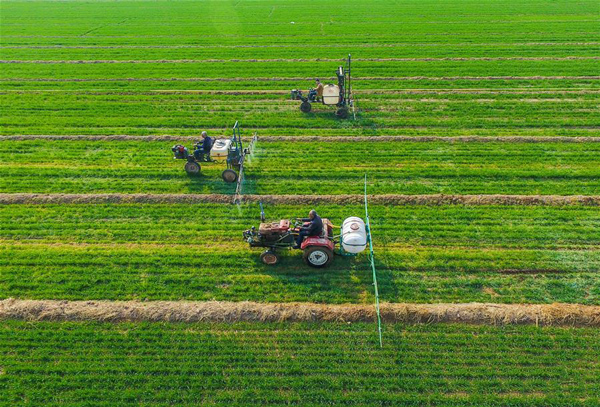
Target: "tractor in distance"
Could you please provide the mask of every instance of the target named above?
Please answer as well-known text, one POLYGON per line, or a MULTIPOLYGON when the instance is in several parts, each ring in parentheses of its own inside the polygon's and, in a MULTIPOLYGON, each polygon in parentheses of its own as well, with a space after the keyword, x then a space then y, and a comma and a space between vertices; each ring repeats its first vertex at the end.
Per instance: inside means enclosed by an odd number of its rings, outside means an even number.
MULTIPOLYGON (((328 84, 323 87, 323 93, 321 103, 325 105, 332 105, 337 107, 336 116, 342 119, 348 118, 351 108, 355 119, 354 105, 355 103, 352 91, 351 82, 351 55, 348 55, 345 66, 339 66, 336 72, 337 80, 337 85, 333 84, 328 84)), ((306 97, 300 89, 293 89, 291 92, 291 100, 301 100, 300 110, 305 113, 309 113, 312 109, 311 103, 317 103, 318 99, 317 90, 310 88, 306 97)))
MULTIPOLYGON (((311 267, 320 268, 329 266, 333 260, 334 254, 345 256, 355 256, 365 250, 368 239, 365 222, 359 217, 348 217, 342 224, 339 235, 334 236, 334 226, 327 218, 322 218, 323 226, 323 233, 318 236, 309 236, 304 239, 300 247, 303 252, 304 262, 311 267)), ((299 218, 292 220, 284 219, 277 222, 265 222, 264 210, 261 203, 261 222, 259 228, 253 227, 243 232, 243 237, 250 247, 261 247, 266 249, 260 256, 260 260, 267 265, 277 265, 280 261, 279 250, 292 249, 299 232, 299 227, 305 224, 307 219, 299 218)))
MULTIPOLYGON (((202 161, 200 154, 195 153, 191 154, 185 146, 179 144, 172 147, 175 159, 187 160, 184 166, 185 171, 190 175, 198 175, 201 170, 201 166, 200 162, 209 164, 222 162, 226 162, 226 168, 222 173, 222 177, 225 182, 230 183, 236 182, 241 174, 246 156, 251 154, 257 139, 256 133, 254 134, 248 146, 244 148, 242 142, 240 126, 238 120, 233 127, 233 134, 231 138, 222 139, 216 139, 211 147, 210 154, 206 155, 206 160, 202 161)), ((195 144, 195 151, 200 151, 201 142, 195 144)))

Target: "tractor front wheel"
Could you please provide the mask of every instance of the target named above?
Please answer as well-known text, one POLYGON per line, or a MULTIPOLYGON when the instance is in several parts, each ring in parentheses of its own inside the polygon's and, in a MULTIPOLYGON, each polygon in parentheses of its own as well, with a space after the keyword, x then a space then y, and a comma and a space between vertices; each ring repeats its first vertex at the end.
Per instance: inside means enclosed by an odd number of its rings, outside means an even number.
POLYGON ((222 176, 223 180, 228 183, 232 183, 237 181, 238 177, 238 176, 237 172, 231 169, 227 169, 223 171, 222 176))
POLYGON ((201 169, 200 165, 196 162, 192 161, 187 161, 184 167, 186 172, 190 175, 195 175, 199 174, 201 169))
POLYGON ((261 262, 267 265, 274 265, 278 264, 280 260, 280 256, 275 252, 271 250, 268 250, 262 253, 261 252, 260 258, 261 262))
POLYGON ((333 253, 330 249, 326 247, 316 246, 311 246, 304 250, 303 258, 306 264, 312 267, 319 268, 323 268, 328 266, 332 262, 333 258, 333 253))
POLYGON ((304 113, 308 113, 310 112, 312 107, 310 103, 307 100, 300 105, 300 110, 304 113))
POLYGON ((346 107, 341 107, 343 108, 339 108, 336 112, 336 116, 342 119, 346 119, 348 116, 349 111, 348 110, 346 107))

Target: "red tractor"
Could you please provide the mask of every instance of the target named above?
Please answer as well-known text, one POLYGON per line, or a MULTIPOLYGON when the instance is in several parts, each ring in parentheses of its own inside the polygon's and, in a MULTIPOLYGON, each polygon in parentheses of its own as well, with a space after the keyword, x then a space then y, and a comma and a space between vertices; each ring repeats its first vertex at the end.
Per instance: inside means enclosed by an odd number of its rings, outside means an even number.
MULTIPOLYGON (((321 235, 306 237, 299 248, 303 251, 303 259, 307 265, 317 268, 321 268, 329 266, 333 260, 334 254, 346 256, 354 256, 364 250, 367 244, 367 236, 365 224, 359 217, 349 217, 344 222, 339 236, 334 237, 333 231, 334 225, 327 219, 323 218, 323 231, 321 235), (336 251, 336 244, 340 245, 336 251)), ((260 255, 261 262, 268 265, 277 265, 280 261, 279 250, 293 248, 301 226, 305 224, 306 219, 297 218, 292 222, 286 219, 269 223, 262 222, 257 231, 256 226, 243 232, 243 237, 251 247, 263 247, 268 249, 260 255)), ((264 212, 261 210, 261 220, 264 220, 264 212)))

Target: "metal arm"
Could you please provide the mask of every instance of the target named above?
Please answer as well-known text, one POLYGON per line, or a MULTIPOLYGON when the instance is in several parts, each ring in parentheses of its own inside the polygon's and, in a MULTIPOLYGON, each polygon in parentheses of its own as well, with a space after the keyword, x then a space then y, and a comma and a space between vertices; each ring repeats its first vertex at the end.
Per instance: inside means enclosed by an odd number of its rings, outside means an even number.
POLYGON ((367 240, 368 240, 370 251, 370 264, 372 269, 373 277, 373 282, 375 297, 375 303, 378 326, 378 330, 380 347, 384 346, 383 345, 382 340, 382 328, 380 312, 379 297, 377 278, 374 259, 374 254, 371 231, 370 222, 368 211, 367 192, 367 175, 365 174, 364 196, 366 223, 367 240))

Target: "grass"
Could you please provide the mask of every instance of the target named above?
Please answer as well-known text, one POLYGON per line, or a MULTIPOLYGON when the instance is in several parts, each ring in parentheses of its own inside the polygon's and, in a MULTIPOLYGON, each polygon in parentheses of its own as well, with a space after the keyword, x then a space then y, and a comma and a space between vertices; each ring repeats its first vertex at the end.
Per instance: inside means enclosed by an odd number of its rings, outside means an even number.
MULTIPOLYGON (((371 184, 368 192, 374 194, 519 194, 600 195, 600 143, 501 143, 391 142, 263 143, 259 142, 257 152, 247 167, 243 193, 250 194, 358 194, 363 192, 362 177, 367 172, 371 184)), ((187 177, 181 160, 173 160, 170 147, 177 142, 38 140, 14 141, 0 141, 0 192, 71 193, 233 193, 235 185, 225 184, 220 176, 225 164, 205 164, 200 177, 187 177)), ((193 143, 188 140, 186 144, 191 148, 193 143)))
MULTIPOLYGON (((259 135, 312 136, 599 136, 598 3, 593 1, 385 0, 299 3, 290 0, 65 2, 8 0, 0 3, 2 47, 0 81, 0 135, 109 135, 113 134, 197 136, 201 130, 226 134, 236 119, 259 135), (354 56, 353 83, 361 113, 356 121, 340 121, 322 105, 306 116, 288 99, 290 88, 308 88, 317 76, 330 83, 338 62, 350 52, 354 56)), ((104 324, 1 321, 0 328, 0 405, 343 405, 598 406, 600 340, 598 330, 447 325, 386 326, 384 349, 379 349, 373 324, 104 324)), ((241 239, 241 231, 257 222, 257 206, 136 204, 132 205, 0 205, 0 298, 144 300, 233 300, 373 303, 367 258, 337 259, 329 270, 313 270, 303 266, 298 252, 286 253, 280 268, 266 268, 241 239)), ((472 206, 379 206, 371 207, 381 296, 384 301, 429 302, 576 303, 600 305, 599 211, 596 207, 472 206)), ((248 172, 247 193, 320 194, 360 193, 360 176, 368 171, 374 193, 532 194, 599 195, 598 148, 595 143, 335 143, 283 143, 261 144, 248 172)), ((191 180, 170 156, 169 142, 11 141, 0 141, 0 192, 79 193, 231 193, 219 179, 221 166, 205 166, 202 179, 191 180)), ((323 205, 316 208, 338 223, 348 215, 362 215, 363 207, 323 205)), ((303 216, 309 208, 285 205, 266 208, 270 218, 303 216)))
POLYGON ((383 1, 349 2, 342 8, 330 0, 324 0, 308 11, 303 3, 263 1, 232 3, 179 3, 149 2, 120 2, 107 9, 102 2, 79 3, 6 1, 1 5, 4 18, 2 59, 24 62, 4 65, 1 75, 2 134, 193 134, 204 128, 227 128, 236 120, 265 134, 315 134, 326 136, 338 134, 495 135, 597 135, 600 115, 595 100, 598 91, 597 68, 597 4, 592 1, 511 3, 509 8, 498 2, 409 1, 398 4, 383 1), (338 61, 350 53, 354 55, 354 87, 363 113, 358 122, 339 121, 323 106, 310 115, 300 114, 297 103, 285 100, 290 89, 310 86, 315 75, 331 82, 338 61), (253 98, 238 96, 166 95, 155 91, 221 90, 261 90, 265 92, 253 98), (381 91, 430 92, 416 100, 380 95, 381 91), (463 93, 463 91, 505 91, 508 99, 463 93), (71 64, 64 61, 120 61, 125 63, 71 64), (440 91, 454 92, 443 98, 429 95, 440 91), (537 100, 550 96, 557 101, 546 103, 537 100), (164 63, 132 63, 127 61, 160 61, 164 63), (421 60, 384 60, 392 58, 416 58, 421 60), (41 60, 55 62, 47 64, 32 63, 41 60), (568 96, 564 92, 587 92, 568 96))
MULTIPOLYGON (((354 259, 336 258, 332 267, 324 270, 309 269, 302 262, 299 252, 284 253, 283 263, 274 269, 261 264, 258 259, 259 249, 250 250, 240 235, 242 231, 258 223, 258 205, 236 206, 214 204, 110 205, 6 205, 0 208, 0 238, 6 248, 0 254, 0 290, 4 297, 46 299, 163 299, 289 301, 371 303, 370 274, 365 255, 354 259)), ((442 206, 438 207, 416 206, 397 207, 371 206, 371 213, 382 300, 392 302, 464 302, 475 301, 515 303, 524 302, 542 303, 563 302, 598 304, 600 297, 597 272, 600 268, 598 230, 600 219, 595 207, 442 206)), ((345 217, 364 214, 361 206, 321 205, 316 210, 339 224, 345 217)), ((269 206, 266 211, 270 219, 303 217, 305 206, 269 206)))
POLYGON ((0 381, 4 402, 23 405, 225 405, 267 404, 272 405, 419 405, 454 406, 515 405, 540 406, 590 406, 600 402, 597 393, 600 337, 596 329, 513 327, 486 327, 455 325, 412 326, 408 325, 388 325, 384 334, 385 348, 378 349, 375 326, 371 324, 225 324, 35 323, 7 321, 0 324, 0 354, 3 358, 0 381))
MULTIPOLYGON (((533 90, 511 91, 478 90, 447 93, 437 90, 371 91, 360 96, 360 106, 362 113, 357 122, 341 122, 333 117, 327 108, 316 106, 314 112, 307 115, 300 114, 297 102, 289 101, 284 87, 271 92, 267 90, 259 94, 232 91, 222 94, 190 92, 146 91, 132 92, 113 90, 70 91, 66 89, 56 94, 47 92, 10 92, 10 102, 3 106, 4 116, 2 120, 4 134, 174 134, 197 135, 202 128, 229 128, 238 118, 245 127, 267 135, 332 135, 356 132, 366 135, 420 134, 425 135, 595 135, 594 127, 598 125, 597 93, 585 93, 572 90, 544 93, 533 90)), ((238 84, 230 83, 228 89, 236 88, 238 84)))

